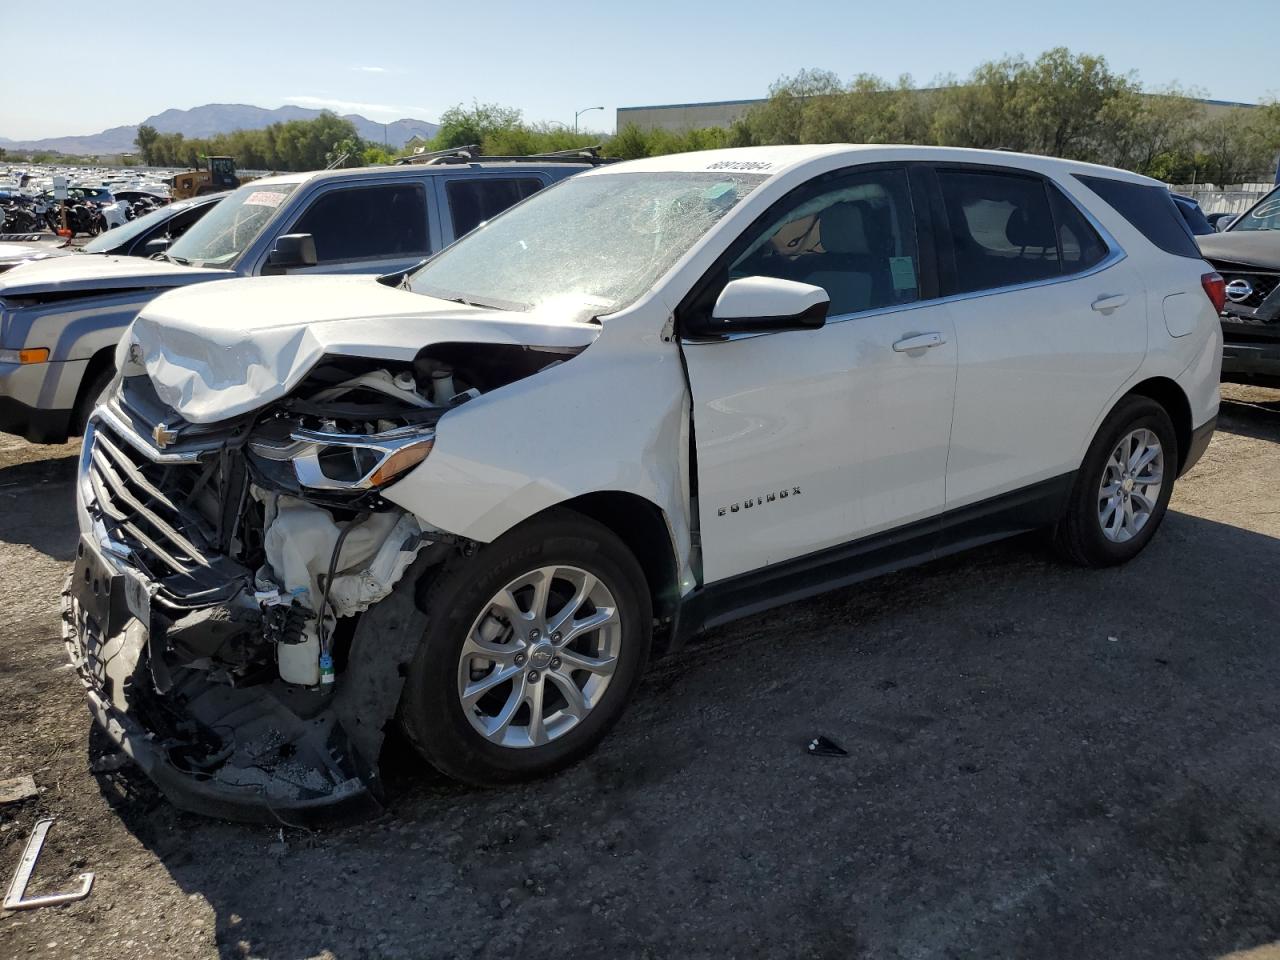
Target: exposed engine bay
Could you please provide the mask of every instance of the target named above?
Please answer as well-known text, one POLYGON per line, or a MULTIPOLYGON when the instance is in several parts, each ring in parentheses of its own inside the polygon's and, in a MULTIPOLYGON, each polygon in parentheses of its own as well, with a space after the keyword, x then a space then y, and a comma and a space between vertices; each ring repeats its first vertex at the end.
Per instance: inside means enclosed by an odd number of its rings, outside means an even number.
POLYGON ((65 635, 99 720, 179 806, 232 818, 296 822, 317 814, 364 812, 379 805, 378 756, 427 617, 419 598, 433 567, 472 552, 476 544, 425 526, 380 494, 429 456, 441 417, 484 394, 570 359, 582 348, 448 343, 425 348, 409 362, 326 356, 285 396, 254 412, 213 423, 190 423, 163 401, 141 363, 131 356, 86 433, 80 473, 83 536, 64 602, 65 635))

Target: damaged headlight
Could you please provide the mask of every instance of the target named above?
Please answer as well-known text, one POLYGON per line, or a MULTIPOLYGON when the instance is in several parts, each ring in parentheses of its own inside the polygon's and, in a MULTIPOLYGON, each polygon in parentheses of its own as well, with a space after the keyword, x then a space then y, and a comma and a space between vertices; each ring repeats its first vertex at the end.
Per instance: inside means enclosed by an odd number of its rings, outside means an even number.
POLYGON ((299 485, 310 489, 336 491, 363 491, 380 487, 397 478, 424 460, 434 445, 434 431, 415 426, 408 426, 374 434, 348 434, 299 428, 292 431, 286 441, 260 439, 249 442, 250 452, 266 460, 290 461, 299 485))

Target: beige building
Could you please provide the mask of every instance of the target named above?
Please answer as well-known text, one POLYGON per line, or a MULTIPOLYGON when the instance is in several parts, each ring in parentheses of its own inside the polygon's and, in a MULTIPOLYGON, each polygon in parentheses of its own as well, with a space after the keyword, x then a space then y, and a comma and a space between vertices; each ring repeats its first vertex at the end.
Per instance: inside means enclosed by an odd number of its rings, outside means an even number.
POLYGON ((662 129, 677 133, 693 129, 712 127, 727 127, 740 118, 754 105, 761 103, 761 99, 738 100, 683 104, 674 104, 616 108, 616 128, 619 132, 630 123, 643 130, 662 129))

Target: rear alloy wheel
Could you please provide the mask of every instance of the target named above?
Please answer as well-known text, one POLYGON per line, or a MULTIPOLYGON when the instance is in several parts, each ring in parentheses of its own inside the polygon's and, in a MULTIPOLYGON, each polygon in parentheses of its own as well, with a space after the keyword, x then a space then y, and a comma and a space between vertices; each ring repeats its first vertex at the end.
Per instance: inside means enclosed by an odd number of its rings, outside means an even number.
POLYGON ((1066 558, 1084 566, 1104 566, 1123 563, 1137 555, 1151 539, 1164 516, 1171 495, 1178 462, 1177 442, 1173 426, 1164 407, 1148 397, 1133 395, 1122 399, 1100 428, 1076 476, 1067 509, 1054 530, 1055 545, 1066 558))
POLYGON ((570 764, 589 752, 620 716, 647 662, 652 628, 652 610, 647 581, 635 557, 607 527, 573 512, 554 510, 439 570, 421 602, 429 617, 427 633, 409 669, 400 711, 402 726, 417 749, 434 767, 455 778, 484 786, 542 776, 570 764))
POLYGON ((1124 543, 1138 535, 1155 514, 1164 482, 1164 452, 1158 437, 1150 430, 1143 428, 1128 433, 1120 442, 1106 461, 1098 495, 1098 519, 1104 535, 1113 543, 1124 543))

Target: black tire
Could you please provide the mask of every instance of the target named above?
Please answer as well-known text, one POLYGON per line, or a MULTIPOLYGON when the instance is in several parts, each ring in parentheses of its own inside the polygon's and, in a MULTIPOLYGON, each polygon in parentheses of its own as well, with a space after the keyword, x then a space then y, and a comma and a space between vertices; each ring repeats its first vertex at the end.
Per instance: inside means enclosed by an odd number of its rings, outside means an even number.
POLYGON ((475 555, 444 569, 431 583, 422 602, 429 618, 427 632, 409 669, 399 715, 409 740, 428 762, 447 776, 476 785, 494 785, 541 777, 570 765, 589 753, 620 717, 647 664, 652 632, 652 607, 644 573, 632 553, 607 527, 569 510, 553 510, 481 548, 475 555), (468 631, 498 591, 529 570, 557 564, 572 565, 595 575, 612 593, 621 621, 621 638, 614 673, 600 700, 575 726, 544 745, 515 748, 491 742, 472 726, 459 699, 458 668, 468 631))
POLYGON ((84 386, 72 419, 70 430, 71 436, 82 436, 87 425, 88 419, 100 398, 114 380, 115 368, 109 364, 105 367, 98 370, 84 386))
POLYGON ((1163 519, 1171 496, 1180 456, 1174 428, 1166 409, 1152 399, 1143 396, 1131 395, 1123 398, 1102 424, 1077 474, 1066 511, 1054 528, 1054 546, 1063 558, 1082 566, 1103 567, 1124 563, 1136 556, 1151 540, 1163 519), (1118 543, 1105 535, 1099 516, 1099 491, 1108 459, 1124 436, 1138 429, 1149 429, 1159 441, 1163 456, 1162 484, 1154 507, 1145 523, 1131 539, 1118 543))

